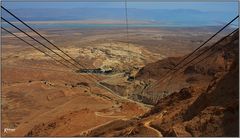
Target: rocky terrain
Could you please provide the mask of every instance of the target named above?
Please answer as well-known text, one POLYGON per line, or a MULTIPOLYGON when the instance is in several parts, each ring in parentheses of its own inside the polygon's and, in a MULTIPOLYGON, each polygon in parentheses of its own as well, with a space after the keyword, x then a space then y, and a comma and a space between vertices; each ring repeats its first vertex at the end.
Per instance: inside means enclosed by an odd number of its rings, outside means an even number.
MULTIPOLYGON (((54 29, 42 30, 41 34, 47 37, 88 69, 95 69, 112 70, 111 74, 100 74, 96 73, 90 74, 78 72, 78 69, 71 70, 63 67, 49 58, 7 34, 3 33, 2 64, 2 136, 9 136, 176 136, 189 136, 218 136, 235 136, 236 130, 230 127, 222 128, 221 124, 228 120, 235 120, 237 111, 234 105, 235 101, 233 97, 238 95, 231 94, 224 103, 222 98, 215 101, 210 98, 221 95, 218 90, 222 90, 220 84, 232 79, 238 68, 233 71, 238 66, 234 66, 238 52, 237 42, 230 39, 221 44, 216 52, 206 62, 202 62, 195 66, 189 66, 175 78, 169 87, 166 80, 153 87, 154 83, 158 80, 162 73, 169 71, 183 56, 191 51, 211 34, 211 29, 207 32, 197 28, 191 29, 182 29, 136 28, 129 30, 129 41, 126 40, 125 32, 121 29, 79 29, 73 30, 69 29, 54 29), (204 123, 197 123, 200 115, 204 117, 205 122, 211 121, 212 114, 214 115, 213 122, 217 122, 210 128, 199 129, 189 126, 197 124, 201 127, 204 123), (209 97, 207 103, 202 105, 202 97, 209 97), (227 57, 222 56, 223 51, 230 51, 227 57), (199 111, 192 111, 200 105, 199 111), (99 78, 97 82, 92 78, 99 78), (230 48, 224 48, 227 44, 230 48)), ((234 83, 226 83, 226 90, 234 83)), ((222 91, 223 97, 227 97, 222 91)), ((235 87, 232 93, 236 92, 235 87)))
MULTIPOLYGON (((238 136, 239 134, 239 88, 239 78, 237 77, 239 74, 239 32, 236 32, 235 34, 229 37, 218 45, 213 54, 207 57, 207 61, 197 65, 190 65, 180 73, 174 76, 174 80, 176 80, 175 85, 182 85, 181 81, 184 81, 188 83, 188 87, 183 87, 179 90, 172 89, 172 91, 161 98, 159 98, 153 108, 148 112, 141 116, 125 121, 123 120, 121 124, 117 121, 95 129, 81 136, 179 136, 183 137, 190 136, 238 136), (189 77, 195 77, 193 82, 189 81, 189 77), (207 79, 203 79, 206 75, 207 79), (202 82, 206 80, 206 84, 202 82)), ((179 58, 167 58, 148 65, 138 72, 137 79, 144 80, 147 78, 157 79, 157 72, 167 72, 176 62, 179 58), (150 75, 145 73, 150 72, 150 75)), ((160 93, 161 91, 161 87, 156 87, 152 91, 160 93)))

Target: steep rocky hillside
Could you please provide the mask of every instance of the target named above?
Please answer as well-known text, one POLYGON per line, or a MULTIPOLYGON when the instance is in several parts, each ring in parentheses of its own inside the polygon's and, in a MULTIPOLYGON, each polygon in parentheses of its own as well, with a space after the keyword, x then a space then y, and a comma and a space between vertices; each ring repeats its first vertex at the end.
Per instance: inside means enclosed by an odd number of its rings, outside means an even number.
MULTIPOLYGON (((239 136, 239 89, 239 36, 237 31, 235 34, 229 37, 218 45, 218 47, 214 53, 208 58, 207 62, 202 62, 196 66, 189 66, 178 75, 185 76, 180 78, 185 80, 190 77, 195 77, 195 83, 191 83, 186 87, 182 86, 181 90, 172 92, 162 98, 158 99, 154 107, 148 112, 141 116, 126 121, 126 120, 119 124, 115 122, 106 125, 106 127, 102 126, 100 128, 94 129, 83 135, 84 136, 239 136), (111 124, 115 124, 114 127, 108 128, 111 124), (209 78, 202 80, 205 76, 208 76, 209 78), (203 81, 207 81, 206 83, 202 84, 203 81)), ((170 62, 168 58, 155 64, 151 64, 146 66, 138 73, 137 77, 139 80, 147 78, 146 72, 150 71, 154 72, 161 68, 158 72, 162 70, 168 70, 169 66, 159 66, 165 63, 170 65, 175 63, 175 59, 172 58, 170 62)), ((174 79, 176 79, 177 85, 182 85, 175 74, 174 79)), ((156 74, 151 76, 152 79, 157 79, 156 74)), ((151 91, 160 92, 158 88, 151 91)))
MULTIPOLYGON (((215 48, 210 50, 204 54, 199 58, 195 60, 190 64, 189 63, 187 67, 183 68, 172 76, 166 77, 161 81, 156 81, 163 78, 161 77, 172 69, 179 61, 185 57, 172 57, 157 61, 158 62, 148 64, 139 71, 136 75, 136 80, 138 80, 147 83, 150 81, 149 87, 142 92, 151 100, 151 95, 155 97, 155 96, 159 96, 158 99, 170 94, 176 91, 180 91, 183 87, 187 87, 194 86, 201 87, 206 89, 212 80, 224 73, 229 71, 229 69, 234 60, 234 58, 238 53, 238 40, 238 35, 236 32, 234 35, 229 37, 223 41, 217 44, 215 48), (207 58, 203 60, 206 56, 207 58)), ((204 50, 209 48, 209 46, 200 49, 200 50, 191 56, 194 57, 200 54, 204 50)), ((184 64, 191 60, 194 58, 190 58, 184 62, 184 64)), ((156 100, 152 102, 156 104, 156 100)))

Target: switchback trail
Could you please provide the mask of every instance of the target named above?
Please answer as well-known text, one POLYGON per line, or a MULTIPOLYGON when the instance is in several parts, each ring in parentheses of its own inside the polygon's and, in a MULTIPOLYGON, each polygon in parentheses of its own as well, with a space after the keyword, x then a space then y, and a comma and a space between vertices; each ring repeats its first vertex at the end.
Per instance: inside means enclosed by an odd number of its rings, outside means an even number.
POLYGON ((159 136, 157 137, 163 137, 162 133, 158 130, 153 127, 150 126, 150 123, 153 121, 157 119, 162 118, 164 113, 160 113, 162 114, 158 115, 152 119, 145 122, 144 121, 144 126, 147 128, 151 129, 152 131, 157 132, 155 133, 159 136))

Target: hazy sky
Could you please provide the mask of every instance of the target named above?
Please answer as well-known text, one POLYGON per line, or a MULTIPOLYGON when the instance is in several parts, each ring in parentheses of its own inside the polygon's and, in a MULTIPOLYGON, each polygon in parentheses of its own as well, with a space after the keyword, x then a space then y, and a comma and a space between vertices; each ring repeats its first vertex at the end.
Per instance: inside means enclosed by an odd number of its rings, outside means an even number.
MULTIPOLYGON (((193 9, 203 11, 229 12, 237 12, 238 10, 238 2, 228 1, 230 2, 128 2, 128 7, 131 8, 152 9, 193 9)), ((124 2, 4 2, 3 5, 8 8, 10 9, 23 8, 81 8, 85 7, 94 8, 123 8, 124 6, 124 2)))

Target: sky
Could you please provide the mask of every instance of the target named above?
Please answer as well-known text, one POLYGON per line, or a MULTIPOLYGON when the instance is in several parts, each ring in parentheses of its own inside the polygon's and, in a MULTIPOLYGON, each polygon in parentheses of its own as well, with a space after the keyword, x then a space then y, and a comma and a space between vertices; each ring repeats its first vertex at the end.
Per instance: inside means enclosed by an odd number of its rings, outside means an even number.
MULTIPOLYGON (((238 2, 229 0, 229 2, 129 2, 127 3, 128 7, 129 8, 150 9, 192 9, 207 12, 237 12, 238 8, 238 2)), ((3 2, 4 6, 10 9, 29 8, 124 8, 124 2, 3 2)))

